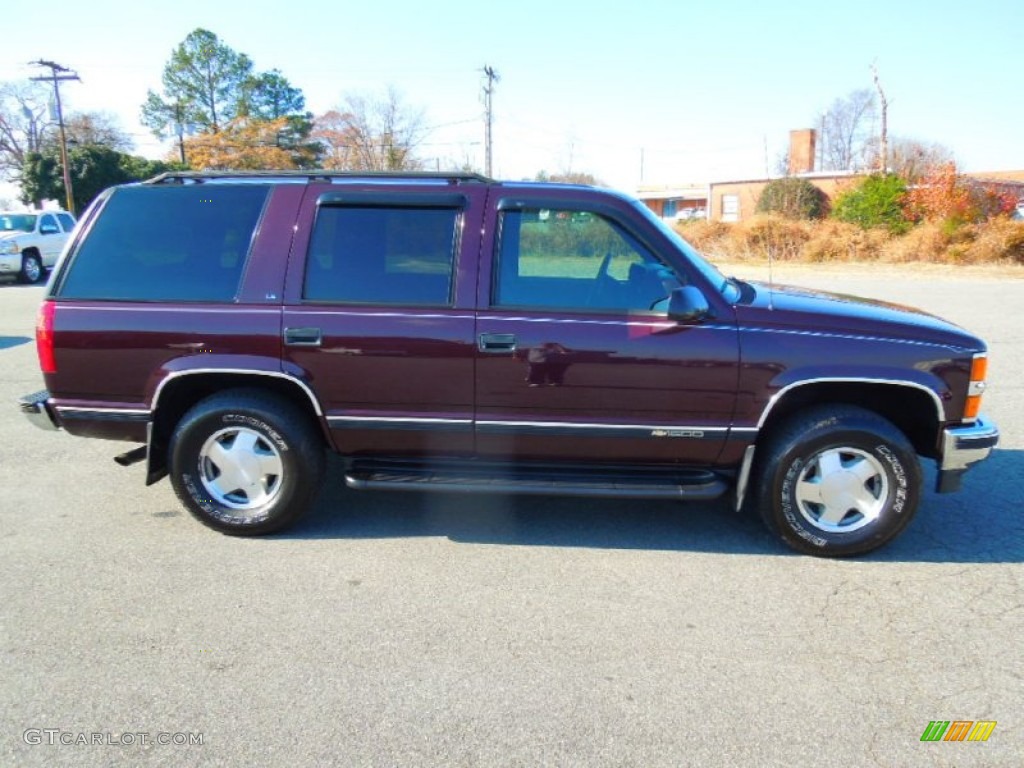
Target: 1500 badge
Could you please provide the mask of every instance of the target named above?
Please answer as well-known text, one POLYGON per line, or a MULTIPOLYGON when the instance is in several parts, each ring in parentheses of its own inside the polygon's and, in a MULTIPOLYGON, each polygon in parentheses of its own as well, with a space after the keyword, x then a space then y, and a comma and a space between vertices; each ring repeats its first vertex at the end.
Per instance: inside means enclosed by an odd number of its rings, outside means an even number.
POLYGON ((699 430, 686 430, 664 429, 656 429, 651 432, 652 437, 688 438, 695 438, 699 439, 704 437, 704 432, 699 430))

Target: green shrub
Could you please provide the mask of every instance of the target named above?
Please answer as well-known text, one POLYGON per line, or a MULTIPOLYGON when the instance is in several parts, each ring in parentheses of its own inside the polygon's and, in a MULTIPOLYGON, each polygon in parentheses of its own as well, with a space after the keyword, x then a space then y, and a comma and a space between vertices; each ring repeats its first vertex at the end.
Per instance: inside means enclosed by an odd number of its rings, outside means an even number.
POLYGON ((802 220, 823 218, 827 214, 828 198, 820 189, 805 179, 796 177, 788 177, 774 180, 768 183, 760 195, 755 209, 757 213, 774 213, 786 218, 802 220))
POLYGON ((864 228, 886 228, 890 233, 899 234, 908 231, 911 225, 904 213, 904 203, 908 188, 902 178, 894 174, 875 174, 867 177, 856 186, 840 195, 833 204, 832 216, 838 220, 859 225, 864 228))

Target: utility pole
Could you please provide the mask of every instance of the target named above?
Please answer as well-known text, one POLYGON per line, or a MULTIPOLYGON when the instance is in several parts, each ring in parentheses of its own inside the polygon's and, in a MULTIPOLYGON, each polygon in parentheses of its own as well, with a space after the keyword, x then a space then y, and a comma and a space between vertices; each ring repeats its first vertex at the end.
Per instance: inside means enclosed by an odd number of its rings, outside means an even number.
POLYGON ((485 176, 492 177, 492 133, 493 111, 492 99, 494 88, 494 83, 500 81, 500 77, 493 67, 485 65, 482 70, 487 80, 483 90, 485 106, 485 176))
POLYGON ((887 151, 887 112, 888 102, 881 85, 878 73, 877 65, 873 62, 872 69, 874 82, 879 94, 881 109, 881 139, 880 143, 881 163, 880 170, 884 175, 887 171, 888 154, 887 151))
POLYGON ((32 77, 32 81, 49 81, 53 84, 61 142, 61 155, 63 170, 63 178, 66 194, 66 209, 73 214, 75 213, 72 190, 72 183, 68 158, 66 134, 63 118, 59 86, 60 81, 80 81, 79 76, 67 68, 53 62, 40 59, 29 64, 36 66, 50 68, 51 76, 32 77))

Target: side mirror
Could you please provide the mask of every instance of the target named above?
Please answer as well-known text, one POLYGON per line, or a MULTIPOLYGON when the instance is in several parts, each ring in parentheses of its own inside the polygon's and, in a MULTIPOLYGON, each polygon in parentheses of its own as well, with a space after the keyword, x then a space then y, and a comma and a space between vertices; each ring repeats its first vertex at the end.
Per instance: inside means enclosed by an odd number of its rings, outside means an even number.
POLYGON ((54 225, 43 224, 40 228, 40 235, 59 234, 59 229, 54 225))
POLYGON ((700 321, 707 316, 710 310, 707 300, 699 289, 691 285, 675 288, 670 295, 667 314, 669 319, 685 323, 692 323, 700 321))

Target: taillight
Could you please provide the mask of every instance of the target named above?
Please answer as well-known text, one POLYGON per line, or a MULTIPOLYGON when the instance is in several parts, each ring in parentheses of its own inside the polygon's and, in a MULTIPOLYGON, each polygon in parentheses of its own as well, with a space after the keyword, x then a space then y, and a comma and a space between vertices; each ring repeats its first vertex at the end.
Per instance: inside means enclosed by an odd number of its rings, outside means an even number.
POLYGON ((987 358, 984 354, 975 355, 972 363, 968 393, 965 405, 964 414, 964 420, 972 420, 976 419, 980 411, 982 395, 986 387, 987 363, 987 358))
POLYGON ((53 337, 55 305, 54 301, 46 300, 41 304, 37 315, 36 334, 37 351, 41 370, 44 374, 53 374, 57 372, 54 351, 54 335, 53 337))

